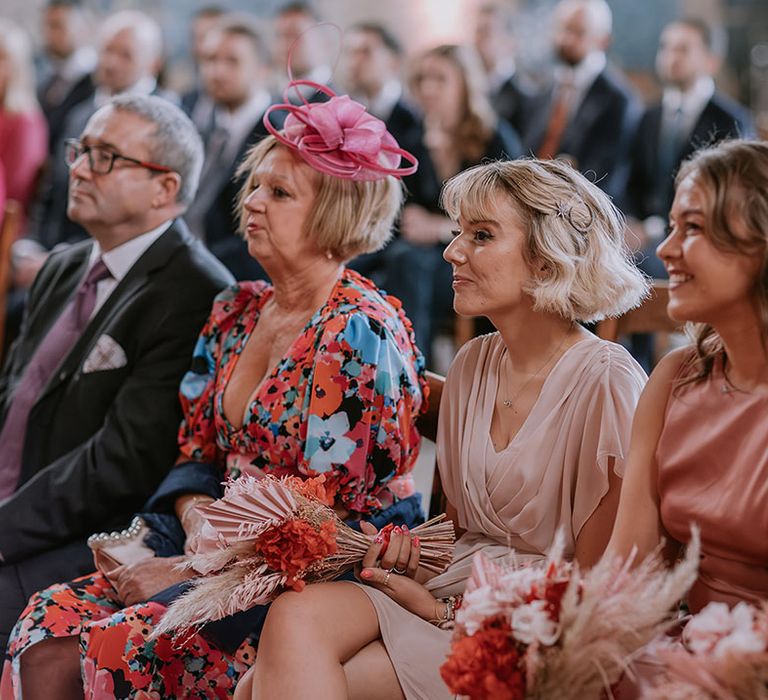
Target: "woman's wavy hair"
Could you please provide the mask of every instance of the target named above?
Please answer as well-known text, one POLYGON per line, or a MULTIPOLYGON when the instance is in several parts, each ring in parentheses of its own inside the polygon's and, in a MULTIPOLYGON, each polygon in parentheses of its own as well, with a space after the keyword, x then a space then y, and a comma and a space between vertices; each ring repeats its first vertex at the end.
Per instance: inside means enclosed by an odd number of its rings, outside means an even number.
MULTIPOLYGON (((697 152, 681 166, 676 177, 676 187, 690 176, 706 191, 705 203, 707 223, 705 233, 716 249, 724 252, 760 257, 762 263, 754 285, 754 300, 758 314, 764 345, 768 340, 768 143, 751 140, 729 140, 697 152)), ((713 327, 704 323, 689 323, 687 329, 695 348, 695 353, 683 371, 678 386, 704 381, 711 373, 716 360, 724 358, 724 346, 721 338, 713 327)))
POLYGON ((421 76, 420 65, 426 57, 444 58, 458 68, 462 78, 464 90, 462 113, 457 121, 457 127, 453 141, 457 148, 461 161, 478 162, 483 156, 497 123, 497 117, 487 94, 487 78, 483 69, 481 60, 475 49, 468 46, 453 44, 442 44, 425 51, 415 58, 410 71, 409 84, 412 93, 416 93, 421 76))
POLYGON ((528 265, 543 266, 544 274, 536 276, 527 292, 534 299, 534 310, 555 313, 572 321, 592 322, 619 315, 639 305, 648 292, 648 281, 636 267, 624 242, 625 220, 608 196, 565 162, 556 160, 519 159, 512 161, 498 161, 473 167, 459 174, 447 182, 442 193, 442 206, 453 219, 485 220, 494 219, 494 211, 501 200, 508 199, 527 226, 523 254, 528 265))

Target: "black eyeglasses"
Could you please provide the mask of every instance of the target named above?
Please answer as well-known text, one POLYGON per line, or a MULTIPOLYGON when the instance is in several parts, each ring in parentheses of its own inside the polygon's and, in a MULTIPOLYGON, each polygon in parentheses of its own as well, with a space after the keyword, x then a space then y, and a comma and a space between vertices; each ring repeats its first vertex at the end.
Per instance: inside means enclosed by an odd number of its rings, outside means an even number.
POLYGON ((65 162, 71 168, 83 154, 87 156, 90 169, 94 174, 108 174, 112 171, 115 161, 119 159, 156 172, 173 172, 172 168, 154 163, 140 160, 122 155, 104 146, 91 146, 85 145, 76 139, 66 139, 65 144, 65 162))

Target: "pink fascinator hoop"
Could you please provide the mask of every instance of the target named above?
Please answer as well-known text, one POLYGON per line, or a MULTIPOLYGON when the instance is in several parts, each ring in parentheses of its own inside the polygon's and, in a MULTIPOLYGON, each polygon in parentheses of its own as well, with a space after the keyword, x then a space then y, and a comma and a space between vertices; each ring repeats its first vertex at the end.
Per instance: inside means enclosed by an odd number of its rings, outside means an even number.
POLYGON ((292 48, 289 53, 288 70, 290 81, 283 95, 285 103, 272 105, 266 112, 263 119, 265 128, 282 144, 292 149, 315 170, 336 177, 358 181, 378 180, 390 175, 400 178, 415 173, 418 166, 417 158, 399 146, 396 140, 387 130, 383 121, 368 113, 363 105, 353 100, 347 95, 337 95, 330 87, 307 80, 294 80, 290 69, 292 48), (304 85, 326 95, 329 99, 323 102, 308 102, 299 89, 304 85), (271 123, 269 116, 276 111, 288 112, 283 128, 279 130, 271 123), (292 104, 288 96, 293 89, 300 97, 302 104, 292 104), (401 158, 411 164, 400 168, 401 158))

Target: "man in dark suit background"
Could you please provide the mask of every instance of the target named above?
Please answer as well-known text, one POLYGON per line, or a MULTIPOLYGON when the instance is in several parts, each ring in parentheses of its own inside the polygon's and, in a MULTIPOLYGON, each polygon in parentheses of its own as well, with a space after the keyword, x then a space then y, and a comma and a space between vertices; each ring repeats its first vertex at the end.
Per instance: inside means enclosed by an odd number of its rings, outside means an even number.
POLYGON ((526 149, 541 158, 566 157, 581 172, 593 179, 605 191, 613 197, 623 193, 627 178, 629 149, 640 113, 640 103, 623 78, 608 65, 605 53, 611 41, 612 13, 605 0, 561 0, 555 11, 554 47, 559 64, 556 68, 555 86, 537 99, 524 139, 526 149))
POLYGON ((210 97, 206 92, 202 75, 207 58, 205 51, 205 42, 208 33, 220 20, 225 14, 225 10, 217 5, 208 5, 197 10, 193 16, 190 29, 191 56, 194 63, 194 86, 181 96, 180 104, 183 110, 188 114, 198 130, 202 133, 209 127, 212 117, 214 105, 210 97))
POLYGON ((519 74, 515 60, 514 13, 510 6, 497 0, 493 2, 486 2, 479 7, 475 16, 474 45, 481 58, 488 80, 489 92, 492 104, 498 115, 510 123, 519 135, 526 132, 531 111, 532 101, 535 94, 533 86, 519 74))
POLYGON ((30 594, 59 580, 70 580, 92 569, 92 558, 84 540, 90 533, 124 526, 169 470, 177 453, 176 436, 181 414, 176 392, 215 294, 233 279, 203 246, 192 238, 179 218, 194 196, 202 163, 202 145, 194 127, 178 108, 158 97, 122 96, 102 107, 89 121, 80 139, 68 145, 71 179, 68 212, 93 238, 50 255, 31 289, 23 326, 0 379, 0 643, 3 647, 13 624, 30 594))
POLYGON ((95 50, 86 43, 88 38, 89 18, 80 0, 48 0, 42 16, 43 42, 46 55, 49 62, 48 70, 44 71, 38 87, 38 98, 49 126, 49 151, 58 142, 62 126, 71 110, 80 103, 92 97, 95 88, 92 75, 96 66, 97 56, 95 50))
POLYGON ((656 59, 657 74, 664 87, 662 100, 644 111, 632 149, 631 170, 624 203, 625 212, 635 220, 630 222, 643 251, 639 266, 654 277, 666 277, 664 267, 655 255, 655 247, 665 235, 666 223, 674 192, 674 177, 681 163, 697 149, 730 137, 749 137, 754 135, 753 123, 746 109, 715 89, 713 77, 718 70, 722 54, 716 34, 704 21, 696 19, 682 19, 670 23, 662 32, 656 59))
POLYGON ((268 53, 265 43, 253 21, 243 16, 227 15, 207 32, 203 50, 207 56, 203 76, 206 91, 214 103, 212 119, 204 136, 206 146, 205 161, 198 194, 186 217, 191 229, 227 267, 238 280, 262 279, 265 274, 260 266, 248 253, 246 243, 238 233, 239 221, 234 208, 243 179, 236 176, 237 168, 250 148, 267 134, 263 121, 263 115, 272 102, 267 86, 268 53))
POLYGON ((70 243, 85 239, 87 235, 81 226, 67 218, 67 201, 68 174, 64 159, 64 140, 79 137, 92 113, 118 94, 156 94, 174 100, 172 95, 158 88, 157 79, 162 63, 163 46, 161 29, 153 19, 144 13, 136 11, 121 11, 110 16, 100 25, 98 60, 94 75, 95 89, 91 96, 73 107, 59 128, 57 140, 53 145, 51 169, 41 189, 40 200, 35 210, 32 238, 49 251, 61 243, 70 243))

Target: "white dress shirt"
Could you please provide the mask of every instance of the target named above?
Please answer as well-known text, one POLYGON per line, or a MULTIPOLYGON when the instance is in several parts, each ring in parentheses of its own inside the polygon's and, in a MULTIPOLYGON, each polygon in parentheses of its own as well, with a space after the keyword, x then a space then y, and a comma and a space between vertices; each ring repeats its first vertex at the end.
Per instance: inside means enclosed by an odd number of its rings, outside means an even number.
POLYGON ((662 122, 671 121, 676 112, 681 111, 681 120, 680 129, 683 134, 690 135, 703 111, 715 92, 715 85, 713 79, 708 76, 701 76, 688 91, 683 92, 676 88, 669 87, 664 90, 662 98, 662 122))
POLYGON ((120 282, 144 253, 171 225, 173 220, 168 220, 157 227, 143 234, 139 235, 107 252, 103 252, 98 242, 95 240, 89 258, 88 270, 100 256, 112 276, 97 282, 96 300, 91 317, 92 319, 120 282))
POLYGON ((556 86, 568 86, 568 97, 569 113, 573 114, 582 103, 587 93, 597 78, 603 71, 607 64, 606 54, 601 51, 592 51, 576 66, 559 65, 555 70, 556 86))
POLYGON ((234 161, 240 147, 263 114, 271 103, 270 94, 265 90, 257 90, 250 99, 234 110, 230 111, 218 107, 215 111, 214 122, 217 129, 224 129, 227 134, 226 145, 221 158, 234 161))

